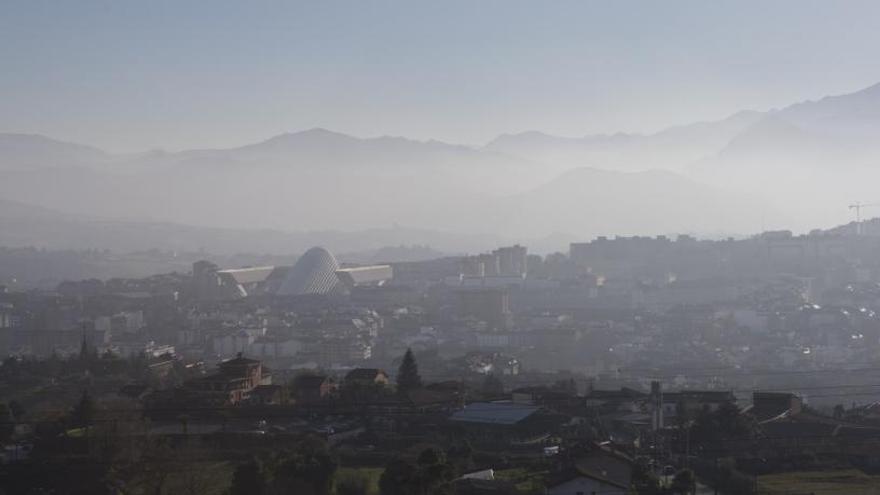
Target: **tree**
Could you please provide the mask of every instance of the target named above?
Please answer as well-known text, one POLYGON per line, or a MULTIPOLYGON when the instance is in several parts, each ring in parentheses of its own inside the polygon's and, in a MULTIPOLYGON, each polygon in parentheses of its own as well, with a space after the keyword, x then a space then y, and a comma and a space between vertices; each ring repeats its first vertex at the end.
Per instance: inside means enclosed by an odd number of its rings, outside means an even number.
POLYGON ((90 358, 90 352, 88 344, 86 337, 85 332, 83 332, 79 356, 80 360, 85 361, 90 358))
POLYGON ((379 486, 381 495, 405 495, 409 493, 417 471, 416 467, 410 463, 398 458, 391 460, 387 463, 379 481, 379 486))
POLYGON ((371 382, 357 381, 349 382, 343 384, 339 392, 341 399, 351 402, 368 402, 375 401, 390 393, 388 389, 384 384, 371 382))
POLYGON ((442 450, 434 448, 427 448, 419 456, 417 461, 418 467, 418 475, 417 479, 418 493, 430 494, 432 495, 445 493, 449 491, 449 484, 454 477, 454 471, 451 465, 447 462, 446 457, 442 450))
POLYGON ((473 456, 474 450, 468 439, 464 439, 455 443, 448 448, 446 453, 448 461, 452 464, 460 471, 472 470, 473 466, 473 456))
POLYGON ((454 477, 454 468, 448 463, 444 454, 440 449, 428 448, 421 452, 415 464, 399 458, 393 459, 388 463, 379 481, 380 493, 384 495, 443 495, 451 492, 451 482, 454 477))
POLYGON ((116 479, 117 485, 126 487, 131 493, 140 493, 159 494, 167 492, 169 482, 172 476, 171 472, 168 468, 170 463, 183 462, 183 459, 179 456, 180 452, 173 447, 169 438, 145 434, 147 431, 142 431, 136 436, 142 439, 136 442, 122 442, 131 448, 127 455, 123 455, 123 459, 115 465, 110 479, 116 479))
POLYGON ((343 476, 337 476, 335 483, 335 491, 336 495, 368 495, 370 480, 366 475, 360 472, 351 472, 343 476))
POLYGON ((84 370, 89 370, 98 358, 98 353, 97 348, 89 345, 84 329, 82 337, 79 358, 81 362, 84 370))
POLYGON ((229 491, 229 495, 263 495, 265 492, 265 482, 264 475, 256 459, 252 459, 251 461, 238 465, 233 475, 232 484, 229 491))
POLYGON ((722 435, 728 438, 733 438, 742 436, 748 434, 750 430, 748 423, 737 406, 730 402, 724 402, 715 413, 719 429, 722 435))
POLYGON ((9 402, 8 406, 12 414, 14 419, 18 421, 21 421, 25 413, 23 406, 18 402, 14 400, 9 402))
POLYGON ((632 474, 632 482, 634 490, 640 495, 657 495, 661 492, 659 479, 651 467, 647 457, 639 457, 634 464, 632 474))
POLYGON ((10 407, 5 403, 0 403, 0 440, 7 441, 11 438, 14 431, 14 424, 15 420, 14 415, 10 407))
POLYGON ((398 370, 397 381, 397 388, 400 393, 405 393, 409 391, 421 388, 422 385, 418 370, 418 367, 411 349, 408 348, 405 354, 398 370))
POLYGON ((695 419, 691 431, 691 439, 698 444, 711 444, 726 439, 746 437, 752 430, 749 422, 734 403, 723 403, 717 410, 713 411, 706 405, 700 410, 695 419))
POLYGON ((481 392, 486 395, 492 397, 498 396, 504 393, 504 385, 502 381, 496 376, 492 372, 486 376, 481 387, 481 392))
POLYGON ((71 413, 71 418, 73 426, 78 427, 83 427, 90 426, 94 418, 95 409, 95 405, 94 401, 88 392, 88 390, 84 390, 80 400, 71 413))
POLYGON ((673 493, 685 495, 691 493, 695 484, 695 478, 692 471, 685 469, 675 474, 670 487, 673 493))
POLYGON ((574 378, 565 379, 556 381, 553 386, 556 389, 566 393, 571 396, 577 395, 577 383, 574 378))
POLYGON ((292 493, 303 494, 326 495, 331 492, 333 477, 338 465, 337 461, 331 454, 324 441, 316 437, 307 437, 293 450, 279 453, 271 461, 269 466, 269 476, 271 480, 271 493, 286 494, 292 493))

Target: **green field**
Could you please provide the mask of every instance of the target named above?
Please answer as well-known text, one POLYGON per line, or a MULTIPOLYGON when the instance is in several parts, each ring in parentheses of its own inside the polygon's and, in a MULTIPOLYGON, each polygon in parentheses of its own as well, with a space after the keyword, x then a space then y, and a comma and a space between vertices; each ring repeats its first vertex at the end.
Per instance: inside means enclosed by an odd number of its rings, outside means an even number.
POLYGON ((805 495, 809 494, 818 495, 880 495, 880 476, 872 476, 855 469, 844 470, 805 472, 794 472, 760 476, 758 481, 760 494, 775 495, 805 495))
POLYGON ((545 472, 532 472, 522 468, 512 468, 514 469, 496 470, 495 475, 496 479, 507 481, 514 483, 519 491, 523 493, 539 493, 543 491, 544 485, 544 476, 545 472))
MULTIPOLYGON (((337 480, 350 475, 357 476, 362 476, 368 479, 369 481, 368 495, 379 495, 379 480, 384 470, 383 468, 376 468, 362 467, 358 468, 348 467, 340 467, 336 472, 335 476, 337 480)), ((334 488, 334 495, 335 493, 335 486, 334 488)))

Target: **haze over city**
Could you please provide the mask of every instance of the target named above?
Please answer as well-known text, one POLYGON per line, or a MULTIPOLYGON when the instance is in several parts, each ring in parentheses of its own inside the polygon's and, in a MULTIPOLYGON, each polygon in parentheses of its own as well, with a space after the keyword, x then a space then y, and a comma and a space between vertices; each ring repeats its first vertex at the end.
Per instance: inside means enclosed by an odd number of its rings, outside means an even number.
POLYGON ((357 2, 252 1, 59 2, 0 1, 0 494, 188 495, 694 495, 872 494, 880 492, 880 123, 880 3, 873 1, 511 1, 357 2))
POLYGON ((748 235, 765 229, 829 227, 851 219, 848 203, 873 200, 870 181, 850 181, 852 170, 873 175, 876 147, 870 137, 877 125, 880 71, 872 61, 877 34, 869 21, 877 7, 872 2, 739 4, 563 3, 548 7, 519 2, 442 5, 379 3, 356 9, 344 4, 212 4, 208 17, 202 5, 172 3, 144 5, 101 3, 74 5, 28 2, 8 5, 2 21, 4 71, 0 117, 2 166, 7 172, 0 198, 89 217, 175 223, 209 227, 355 231, 400 226, 471 235, 477 232, 511 240, 561 238, 545 250, 561 249, 567 241, 598 235, 695 233, 709 236, 748 235), (345 202, 325 201, 323 187, 331 182, 345 202), (574 184, 585 192, 572 199, 563 188, 574 184), (662 195, 647 198, 641 187, 662 195), (41 134, 52 141, 17 134, 41 134), (603 215, 580 215, 601 208, 603 215), (223 216, 213 213, 232 203, 223 216))

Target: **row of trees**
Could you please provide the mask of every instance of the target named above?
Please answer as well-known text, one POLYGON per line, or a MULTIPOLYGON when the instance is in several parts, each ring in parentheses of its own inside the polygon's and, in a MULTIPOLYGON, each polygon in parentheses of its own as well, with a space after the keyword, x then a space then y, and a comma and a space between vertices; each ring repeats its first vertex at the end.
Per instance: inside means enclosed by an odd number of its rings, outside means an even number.
MULTIPOLYGON (((145 355, 134 355, 130 357, 122 357, 109 351, 99 355, 96 349, 83 343, 80 354, 63 358, 54 352, 44 359, 11 357, 4 359, 0 371, 0 378, 9 383, 21 383, 28 384, 40 379, 52 379, 61 376, 88 374, 94 376, 120 376, 131 380, 150 384, 154 386, 177 386, 183 379, 183 365, 176 361, 167 376, 160 380, 155 373, 150 372, 150 361, 145 355)), ((172 359, 169 355, 161 359, 172 359)))
POLYGON ((254 459, 237 467, 234 474, 229 495, 271 495, 280 494, 327 495, 332 490, 334 475, 338 467, 338 462, 323 440, 315 437, 306 437, 294 449, 276 452, 264 457, 254 459))
POLYGON ((736 405, 731 403, 725 403, 712 412, 707 406, 700 410, 693 418, 689 418, 687 414, 680 414, 679 422, 691 422, 690 431, 691 439, 694 444, 709 447, 717 446, 721 441, 747 437, 753 433, 753 423, 744 416, 736 405))
POLYGON ((401 458, 393 459, 387 464, 379 482, 380 491, 382 495, 443 495, 452 493, 452 481, 455 477, 455 468, 448 460, 443 451, 435 448, 426 448, 418 457, 415 463, 401 458))
MULTIPOLYGON (((229 493, 233 495, 279 495, 283 494, 322 495, 365 495, 370 489, 369 478, 355 473, 337 476, 338 461, 331 453, 323 441, 314 437, 308 437, 298 444, 296 448, 253 459, 238 466, 235 471, 229 493)), ((450 460, 445 452, 435 447, 425 448, 414 461, 400 456, 388 462, 379 480, 379 487, 381 495, 444 495, 453 493, 452 483, 458 471, 456 460, 450 460)), ((468 449, 458 449, 451 453, 458 458, 460 454, 471 455, 468 449)))

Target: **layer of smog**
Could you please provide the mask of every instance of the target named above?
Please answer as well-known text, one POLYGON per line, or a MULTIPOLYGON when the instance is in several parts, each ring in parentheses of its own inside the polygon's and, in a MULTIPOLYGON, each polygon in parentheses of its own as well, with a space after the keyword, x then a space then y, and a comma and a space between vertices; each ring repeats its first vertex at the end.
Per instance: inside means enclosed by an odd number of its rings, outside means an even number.
POLYGON ((880 494, 880 125, 879 4, 872 2, 461 2, 47 2, 13 1, 0 7, 0 495, 475 495, 880 494))

